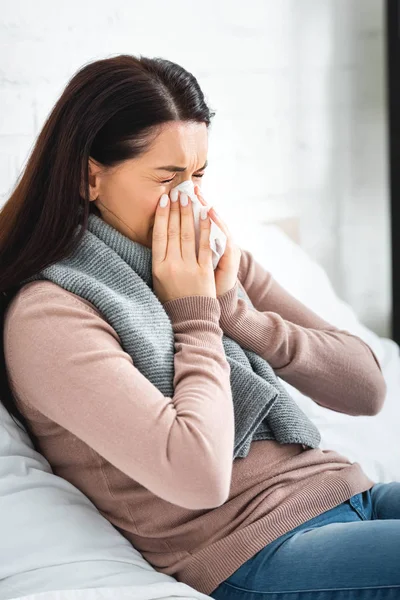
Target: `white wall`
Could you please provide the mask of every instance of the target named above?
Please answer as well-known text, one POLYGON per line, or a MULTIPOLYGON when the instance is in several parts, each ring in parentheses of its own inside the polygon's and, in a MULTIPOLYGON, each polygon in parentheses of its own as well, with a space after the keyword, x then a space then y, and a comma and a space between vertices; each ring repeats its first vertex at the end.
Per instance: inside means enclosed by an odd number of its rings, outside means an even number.
POLYGON ((389 237, 384 82, 383 0, 228 0, 161 0, 137 1, 71 0, 67 2, 10 0, 2 5, 0 32, 0 203, 5 200, 47 115, 69 78, 84 63, 113 54, 126 53, 165 57, 180 63, 195 74, 216 114, 210 135, 209 170, 203 187, 229 225, 243 219, 273 220, 280 217, 299 216, 303 246, 326 268, 338 293, 355 308, 362 321, 382 334, 389 334, 390 292, 389 237))

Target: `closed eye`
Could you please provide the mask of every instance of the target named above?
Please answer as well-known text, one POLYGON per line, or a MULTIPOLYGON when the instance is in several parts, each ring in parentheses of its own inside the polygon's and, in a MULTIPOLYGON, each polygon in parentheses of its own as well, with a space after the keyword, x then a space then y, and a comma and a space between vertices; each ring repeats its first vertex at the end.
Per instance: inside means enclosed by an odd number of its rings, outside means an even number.
MULTIPOLYGON (((166 180, 160 182, 163 184, 165 184, 173 181, 174 180, 174 176, 173 178, 166 180)), ((192 175, 195 177, 200 178, 204 176, 204 172, 203 174, 196 175, 192 175)))

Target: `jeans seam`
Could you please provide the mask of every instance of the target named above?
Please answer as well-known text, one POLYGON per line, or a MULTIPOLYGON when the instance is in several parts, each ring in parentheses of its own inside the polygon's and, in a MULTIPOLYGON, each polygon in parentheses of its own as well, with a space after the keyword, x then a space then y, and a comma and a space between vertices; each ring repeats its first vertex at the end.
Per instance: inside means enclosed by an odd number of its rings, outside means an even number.
POLYGON ((241 592, 245 592, 251 594, 262 594, 267 595, 275 594, 308 593, 312 592, 317 593, 321 592, 356 591, 370 590, 393 589, 400 589, 400 585, 378 586, 372 586, 349 588, 351 587, 337 588, 323 588, 303 590, 276 591, 272 592, 261 591, 255 590, 251 590, 239 587, 233 584, 226 582, 222 582, 221 586, 227 586, 241 592))
POLYGON ((378 519, 377 514, 375 510, 375 503, 372 496, 371 492, 371 488, 369 491, 371 504, 372 511, 371 520, 376 520, 378 519))
POLYGON ((359 495, 358 495, 354 498, 353 496, 350 500, 350 503, 353 509, 355 510, 362 520, 368 520, 368 517, 363 508, 363 506, 359 499, 359 495))

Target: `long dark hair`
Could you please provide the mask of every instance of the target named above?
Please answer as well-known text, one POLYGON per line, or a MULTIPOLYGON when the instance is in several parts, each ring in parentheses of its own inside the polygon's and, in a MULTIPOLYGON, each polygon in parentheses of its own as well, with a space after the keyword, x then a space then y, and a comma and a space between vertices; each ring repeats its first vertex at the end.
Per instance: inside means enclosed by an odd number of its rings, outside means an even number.
POLYGON ((196 78, 181 66, 166 59, 127 55, 119 55, 86 64, 72 77, 47 119, 37 139, 23 172, 9 198, 0 211, 0 321, 1 325, 0 346, 0 400, 14 420, 18 419, 35 443, 27 422, 15 403, 9 384, 4 353, 4 313, 13 297, 21 287, 24 280, 73 252, 84 234, 90 211, 100 215, 93 202, 89 202, 89 156, 105 166, 114 166, 123 161, 137 157, 148 149, 157 127, 169 121, 193 121, 205 123, 208 127, 215 113, 209 109, 196 78), (78 225, 83 225, 79 236, 74 234, 78 225))

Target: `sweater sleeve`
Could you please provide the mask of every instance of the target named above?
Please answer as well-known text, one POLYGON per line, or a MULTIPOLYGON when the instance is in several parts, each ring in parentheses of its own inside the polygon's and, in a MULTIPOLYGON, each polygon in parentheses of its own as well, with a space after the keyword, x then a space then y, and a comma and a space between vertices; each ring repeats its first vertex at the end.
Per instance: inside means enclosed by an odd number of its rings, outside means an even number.
POLYGON ((234 417, 230 381, 230 367, 225 355, 219 323, 220 309, 217 299, 206 296, 189 296, 166 302, 165 309, 171 320, 175 339, 173 398, 165 397, 135 366, 130 355, 123 350, 119 336, 103 317, 64 289, 50 293, 30 292, 19 298, 7 316, 4 338, 6 363, 11 389, 17 398, 74 434, 120 470, 163 499, 185 508, 198 509, 212 508, 225 502, 229 494, 233 460, 234 436, 234 417))
POLYGON ((386 385, 377 358, 368 345, 358 337, 335 327, 324 320, 285 290, 254 258, 250 251, 241 249, 242 253, 237 282, 233 288, 218 297, 221 308, 220 324, 226 334, 248 349, 252 350, 267 360, 274 369, 277 375, 322 406, 333 410, 351 415, 374 415, 381 410, 386 394, 386 385), (237 296, 239 283, 245 289, 256 310, 252 309, 245 301, 237 296))

